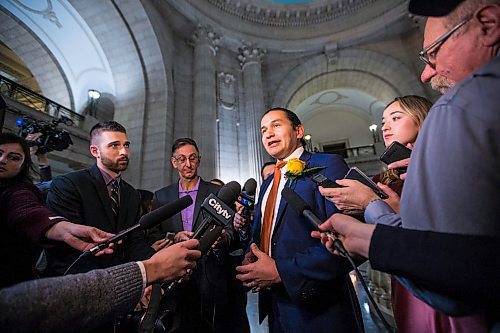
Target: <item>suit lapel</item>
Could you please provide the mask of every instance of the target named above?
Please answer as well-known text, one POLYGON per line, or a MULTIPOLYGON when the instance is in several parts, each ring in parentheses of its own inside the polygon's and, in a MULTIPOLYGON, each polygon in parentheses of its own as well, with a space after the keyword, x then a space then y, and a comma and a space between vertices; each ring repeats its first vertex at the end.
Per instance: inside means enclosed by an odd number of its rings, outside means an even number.
POLYGON ((198 226, 201 222, 203 217, 202 216, 200 212, 200 209, 202 204, 204 200, 208 195, 209 193, 209 189, 206 183, 200 178, 200 182, 198 190, 196 197, 195 210, 194 208, 193 220, 192 231, 196 230, 198 226))
MULTIPOLYGON (((179 184, 177 181, 177 186, 173 186, 169 187, 169 191, 167 194, 168 201, 164 203, 167 203, 171 202, 178 199, 179 199, 179 184)), ((179 212, 172 217, 172 222, 175 230, 178 232, 183 230, 182 216, 180 212, 179 212)))
POLYGON ((131 193, 126 186, 124 181, 121 178, 120 185, 120 204, 117 228, 118 231, 123 230, 126 223, 127 216, 128 212, 132 211, 132 208, 128 206, 132 203, 130 201, 131 193))
MULTIPOLYGON (((284 213, 288 205, 288 203, 282 198, 281 198, 279 207, 278 212, 276 218, 273 235, 275 234, 279 227, 281 223, 283 216, 284 213)), ((306 167, 307 169, 307 164, 310 159, 312 155, 312 154, 306 151, 304 151, 301 156, 300 159, 306 163, 306 167)), ((293 191, 297 185, 298 181, 294 180, 295 181, 291 181, 291 183, 287 181, 287 184, 284 186, 289 186, 293 191)))
POLYGON ((96 164, 89 169, 96 192, 103 207, 109 222, 111 226, 111 230, 117 231, 116 226, 114 222, 114 213, 113 215, 111 200, 108 193, 107 188, 101 173, 96 164))

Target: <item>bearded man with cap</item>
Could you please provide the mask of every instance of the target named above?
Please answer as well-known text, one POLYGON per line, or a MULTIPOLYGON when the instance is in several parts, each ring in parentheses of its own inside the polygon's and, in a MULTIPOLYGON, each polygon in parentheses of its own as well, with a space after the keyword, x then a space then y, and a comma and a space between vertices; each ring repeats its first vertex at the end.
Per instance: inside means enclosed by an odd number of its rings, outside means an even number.
MULTIPOLYGON (((429 17, 425 28, 423 48, 419 55, 425 66, 421 75, 421 80, 444 94, 434 105, 420 132, 412 154, 404 189, 401 198, 400 215, 396 214, 381 200, 372 202, 364 212, 367 223, 382 224, 399 219, 403 228, 452 234, 500 237, 500 225, 498 221, 500 210, 498 203, 500 196, 500 63, 500 0, 471 0, 459 1, 411 0, 409 8, 412 13, 429 17)), ((480 308, 467 309, 454 303, 452 299, 441 298, 435 294, 428 294, 407 280, 406 286, 432 306, 455 315, 482 313, 480 308)), ((398 250, 392 247, 370 247, 370 257, 389 258, 398 250)), ((337 215, 328 220, 328 225, 333 228, 338 223, 348 221, 349 217, 337 215)), ((491 323, 498 317, 490 310, 485 312, 487 321, 491 323)), ((408 159, 389 166, 395 168, 408 164, 408 159)), ((478 332, 482 329, 474 326, 461 330, 478 332)), ((466 272, 457 260, 457 272, 466 272)), ((409 260, 399 265, 410 267, 413 263, 409 260)), ((429 256, 428 265, 439 265, 429 256)), ((450 260, 456 260, 456 254, 450 253, 450 260)), ((383 265, 373 266, 383 270, 383 265)))

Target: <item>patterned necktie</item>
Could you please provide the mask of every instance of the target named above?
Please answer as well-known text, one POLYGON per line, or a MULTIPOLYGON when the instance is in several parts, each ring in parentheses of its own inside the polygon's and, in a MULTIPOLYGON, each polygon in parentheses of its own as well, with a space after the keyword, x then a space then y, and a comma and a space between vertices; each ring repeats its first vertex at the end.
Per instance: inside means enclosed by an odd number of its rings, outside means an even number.
POLYGON ((281 173, 280 169, 287 163, 283 161, 278 161, 274 170, 273 183, 267 199, 263 217, 262 221, 261 238, 261 249, 264 253, 269 254, 271 233, 276 202, 278 189, 281 177, 281 173))
POLYGON ((117 180, 114 180, 111 185, 111 193, 110 197, 112 202, 112 210, 116 219, 118 218, 119 208, 119 184, 117 180))

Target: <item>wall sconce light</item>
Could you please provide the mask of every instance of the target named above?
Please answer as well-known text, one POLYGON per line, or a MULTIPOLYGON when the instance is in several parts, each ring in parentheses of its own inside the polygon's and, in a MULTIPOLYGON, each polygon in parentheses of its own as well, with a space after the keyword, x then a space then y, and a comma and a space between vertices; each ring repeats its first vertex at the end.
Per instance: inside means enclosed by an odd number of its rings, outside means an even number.
POLYGON ((373 137, 373 141, 374 143, 379 142, 379 138, 378 134, 377 129, 378 126, 375 124, 373 124, 369 126, 369 130, 371 131, 373 137))
POLYGON ((304 137, 304 138, 306 142, 306 148, 308 151, 312 151, 312 141, 311 143, 312 136, 310 134, 306 134, 304 137))
POLYGON ((99 97, 100 99, 101 94, 100 92, 94 89, 90 89, 89 91, 88 89, 89 105, 89 115, 94 116, 96 116, 96 107, 99 97))
POLYGON ((99 99, 101 94, 100 93, 99 91, 93 89, 89 89, 91 90, 88 90, 88 95, 91 100, 95 100, 99 99))

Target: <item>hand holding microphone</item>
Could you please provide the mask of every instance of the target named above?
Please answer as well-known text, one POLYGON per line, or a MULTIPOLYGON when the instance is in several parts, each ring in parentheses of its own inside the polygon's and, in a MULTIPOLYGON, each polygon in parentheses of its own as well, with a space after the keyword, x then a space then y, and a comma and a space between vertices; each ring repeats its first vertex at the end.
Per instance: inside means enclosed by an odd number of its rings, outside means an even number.
MULTIPOLYGON (((93 247, 97 243, 104 242, 115 234, 105 232, 97 228, 73 223, 66 221, 59 221, 48 229, 45 234, 46 239, 61 241, 80 251, 86 251, 93 247)), ((103 250, 96 253, 96 256, 113 253, 112 247, 108 247, 103 250)))
POLYGON ((256 180, 253 178, 249 178, 245 183, 243 187, 242 191, 239 195, 236 202, 236 213, 233 221, 233 225, 234 229, 238 232, 241 238, 247 239, 250 226, 253 219, 253 213, 255 201, 255 195, 257 184, 256 180))
MULTIPOLYGON (((221 187, 217 195, 212 194, 208 195, 200 207, 205 216, 204 220, 194 232, 192 238, 198 240, 199 240, 199 248, 202 257, 208 252, 221 235, 225 226, 232 222, 235 212, 227 205, 231 205, 236 199, 241 189, 240 185, 237 182, 233 181, 221 187)), ((174 289, 177 284, 182 282, 182 279, 175 282, 171 282, 167 287, 165 291, 167 293, 174 289)))
POLYGON ((172 245, 159 251, 149 259, 143 261, 147 274, 147 283, 150 284, 156 282, 170 281, 172 280, 185 278, 196 265, 196 260, 200 258, 201 253, 198 249, 199 241, 192 239, 172 245))
MULTIPOLYGON (((352 255, 359 255, 368 258, 369 252, 370 241, 376 225, 365 224, 350 216, 342 214, 334 214, 318 227, 323 231, 331 231, 337 234, 347 252, 352 255)), ((320 238, 322 242, 330 252, 337 254, 337 253, 332 240, 328 237, 326 237, 324 232, 314 231, 310 235, 316 238, 320 238)))
POLYGON ((185 208, 192 204, 192 198, 189 196, 185 196, 169 203, 153 211, 142 216, 137 224, 129 228, 122 231, 116 235, 84 252, 84 256, 97 253, 104 249, 108 248, 110 244, 117 242, 137 229, 149 229, 159 224, 163 221, 178 213, 185 208))
POLYGON ((141 228, 144 229, 149 229, 159 224, 166 219, 174 215, 182 210, 192 204, 192 200, 190 196, 185 196, 167 204, 141 217, 141 218, 137 224, 124 230, 118 234, 96 245, 90 249, 83 252, 66 270, 63 275, 65 275, 69 273, 74 265, 81 259, 90 255, 97 255, 102 251, 108 248, 130 234, 134 231, 141 228))
POLYGON ((318 233, 316 238, 321 238, 324 245, 329 244, 330 248, 326 247, 332 254, 335 250, 342 255, 344 256, 348 253, 343 246, 342 242, 338 238, 332 231, 334 231, 332 228, 331 231, 327 231, 321 228, 322 222, 312 211, 309 205, 296 193, 289 187, 285 187, 282 191, 282 196, 299 215, 304 217, 316 228, 318 233))

